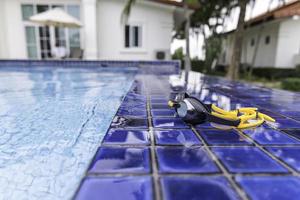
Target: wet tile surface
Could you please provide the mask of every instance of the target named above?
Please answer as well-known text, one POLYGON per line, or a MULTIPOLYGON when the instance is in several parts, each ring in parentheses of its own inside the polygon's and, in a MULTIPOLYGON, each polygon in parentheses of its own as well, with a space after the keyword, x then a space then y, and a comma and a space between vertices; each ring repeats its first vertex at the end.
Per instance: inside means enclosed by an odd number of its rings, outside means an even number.
POLYGON ((137 148, 115 147, 101 147, 96 154, 96 155, 89 168, 88 172, 91 173, 145 173, 150 172, 150 163, 149 150, 146 148, 137 148))
POLYGON ((200 134, 209 145, 250 145, 251 143, 248 139, 238 133, 237 131, 233 130, 213 130, 209 129, 205 130, 199 130, 199 132, 200 134))
POLYGON ((269 173, 278 172, 289 172, 279 164, 273 160, 262 151, 254 147, 236 147, 228 148, 216 147, 212 149, 230 172, 235 173, 258 173, 271 172, 269 173))
POLYGON ((93 177, 88 177, 84 179, 81 188, 76 197, 75 200, 100 200, 98 199, 105 200, 123 199, 138 200, 151 200, 153 195, 152 182, 150 177, 145 177, 104 177, 100 179, 93 177))
POLYGON ((300 142, 284 133, 280 131, 272 129, 268 129, 261 127, 258 128, 253 130, 244 130, 243 132, 249 136, 253 139, 260 144, 265 145, 275 145, 294 144, 300 144, 300 142))
POLYGON ((201 147, 183 148, 185 147, 157 147, 157 154, 159 166, 159 172, 162 173, 215 173, 219 171, 218 169, 205 150, 201 147))
POLYGON ((133 130, 115 129, 110 129, 103 140, 103 143, 106 144, 119 144, 128 145, 132 144, 141 145, 148 145, 150 144, 149 139, 149 132, 146 130, 133 130))
POLYGON ((188 147, 195 145, 199 145, 202 144, 201 142, 193 132, 192 130, 155 130, 154 133, 157 146, 158 145, 182 145, 188 147))
POLYGON ((230 183, 223 177, 208 177, 202 176, 204 177, 165 177, 161 178, 161 182, 164 196, 163 196, 165 200, 172 200, 193 199, 216 199, 221 200, 234 199, 238 199, 237 195, 231 187, 230 183))
POLYGON ((300 94, 279 90, 274 90, 237 82, 231 82, 224 79, 194 74, 193 81, 187 88, 189 93, 207 103, 213 103, 222 108, 228 110, 247 106, 254 107, 276 119, 276 123, 269 123, 255 129, 240 131, 210 123, 206 123, 194 126, 187 124, 175 115, 175 111, 167 106, 168 99, 175 94, 174 89, 170 87, 170 74, 160 75, 149 73, 151 67, 136 76, 134 84, 124 99, 91 165, 75 197, 92 194, 106 197, 105 190, 97 189, 103 185, 110 185, 107 196, 113 200, 114 189, 119 190, 122 199, 159 199, 163 200, 194 199, 290 199, 299 195, 299 173, 300 159, 297 153, 300 146, 299 120, 300 104, 300 94), (128 186, 118 183, 128 182, 128 186), (94 180, 88 184, 87 179, 94 180))
POLYGON ((153 124, 155 128, 165 128, 169 129, 174 128, 174 129, 179 128, 189 128, 189 126, 179 118, 171 119, 173 118, 154 118, 153 120, 153 124))
POLYGON ((238 183, 239 183, 249 196, 251 199, 256 200, 262 200, 260 199, 269 200, 284 200, 297 199, 300 195, 300 180, 298 177, 286 176, 279 177, 277 176, 270 176, 258 177, 252 176, 254 177, 237 177, 236 179, 238 183))
POLYGON ((276 147, 270 148, 272 147, 268 148, 267 148, 272 154, 284 161, 284 162, 292 167, 299 172, 300 170, 300 147, 276 147))

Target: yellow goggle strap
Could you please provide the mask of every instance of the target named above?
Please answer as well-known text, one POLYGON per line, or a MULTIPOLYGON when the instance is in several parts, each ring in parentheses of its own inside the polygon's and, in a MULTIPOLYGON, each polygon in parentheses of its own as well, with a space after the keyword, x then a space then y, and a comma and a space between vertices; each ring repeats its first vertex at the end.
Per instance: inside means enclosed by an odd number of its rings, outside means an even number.
POLYGON ((241 108, 237 110, 230 111, 226 111, 212 104, 211 107, 212 111, 211 113, 213 116, 227 120, 240 120, 240 124, 236 127, 240 129, 255 127, 263 124, 265 120, 266 121, 275 122, 275 120, 269 116, 265 114, 261 113, 257 111, 257 108, 249 107, 241 108), (255 122, 249 122, 249 120, 255 120, 255 122))

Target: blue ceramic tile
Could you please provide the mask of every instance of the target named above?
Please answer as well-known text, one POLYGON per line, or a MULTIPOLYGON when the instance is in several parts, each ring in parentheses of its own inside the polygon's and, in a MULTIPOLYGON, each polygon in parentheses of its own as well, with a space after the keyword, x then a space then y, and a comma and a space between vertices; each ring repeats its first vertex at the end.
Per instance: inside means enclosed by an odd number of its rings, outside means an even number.
POLYGON ((150 97, 151 101, 157 99, 163 99, 168 100, 168 96, 166 95, 151 95, 151 99, 150 97))
POLYGON ((283 131, 292 136, 300 140, 300 129, 296 129, 292 130, 293 129, 289 130, 283 130, 283 131))
POLYGON ((110 129, 108 133, 106 134, 104 140, 103 138, 103 143, 106 144, 149 144, 148 131, 137 130, 133 130, 115 129, 110 129))
POLYGON ((183 145, 188 147, 189 146, 196 145, 200 145, 201 143, 197 137, 193 132, 192 130, 160 130, 162 131, 157 131, 153 132, 155 133, 156 144, 159 145, 183 145))
POLYGON ((152 110, 151 112, 153 117, 177 117, 177 115, 175 111, 174 110, 170 110, 170 109, 168 110, 152 110))
POLYGON ((130 200, 152 200, 153 195, 152 182, 151 178, 142 176, 140 177, 103 177, 99 178, 95 177, 88 177, 84 179, 80 189, 77 194, 75 198, 77 200, 115 200, 119 199, 130 200))
POLYGON ((170 129, 175 128, 189 128, 189 126, 183 121, 179 118, 154 118, 153 121, 153 126, 156 128, 172 128, 170 129))
POLYGON ((300 129, 300 123, 297 122, 297 121, 289 119, 277 119, 276 122, 272 123, 271 122, 267 122, 267 124, 271 126, 271 127, 283 129, 300 129))
POLYGON ((244 130, 243 132, 248 135, 260 144, 271 144, 275 145, 286 144, 300 144, 298 141, 281 132, 277 130, 271 129, 267 129, 263 127, 259 127, 254 129, 244 130))
POLYGON ((202 147, 198 147, 184 148, 178 147, 174 148, 170 147, 157 147, 157 154, 159 169, 159 173, 216 173, 219 171, 215 164, 209 157, 206 151, 202 147))
POLYGON ((267 148, 271 153, 282 160, 295 169, 300 172, 300 147, 276 147, 270 148, 272 147, 268 148, 267 148))
POLYGON ((141 117, 147 117, 147 111, 143 109, 119 109, 117 113, 118 116, 126 116, 141 117))
POLYGON ((123 117, 117 116, 112 120, 111 127, 114 128, 148 128, 148 124, 147 119, 143 118, 124 117, 123 117))
POLYGON ((149 156, 149 152, 148 148, 132 148, 110 147, 101 147, 97 152, 89 168, 88 172, 91 173, 146 173, 150 172, 149 156))
POLYGON ((161 178, 161 182, 163 195, 163 199, 168 200, 196 200, 200 199, 230 200, 239 199, 237 195, 233 190, 229 182, 223 177, 207 177, 204 176, 200 177, 165 177, 161 178))
POLYGON ((202 129, 204 130, 200 130, 199 132, 206 142, 210 145, 247 145, 251 144, 249 140, 236 132, 235 130, 218 130, 202 129))
POLYGON ((119 109, 119 111, 121 111, 126 110, 124 111, 139 110, 146 111, 147 106, 145 106, 147 105, 143 103, 139 103, 125 104, 123 102, 123 105, 122 103, 119 109))
POLYGON ((171 108, 167 105, 169 104, 151 104, 151 109, 153 110, 162 109, 166 110, 165 109, 169 110, 173 110, 173 108, 171 108))
POLYGON ((212 125, 214 125, 214 124, 207 122, 205 123, 196 125, 194 126, 198 129, 216 129, 217 127, 212 125))
POLYGON ((286 172, 288 171, 275 161, 273 160, 266 154, 257 148, 253 147, 241 147, 221 148, 216 147, 212 149, 213 151, 231 173, 261 173, 286 172))
POLYGON ((151 99, 151 104, 168 104, 168 99, 164 98, 155 98, 151 99))
POLYGON ((300 195, 300 180, 298 177, 286 176, 279 177, 277 176, 267 176, 255 177, 251 176, 253 177, 237 177, 236 179, 237 181, 247 193, 250 198, 254 200, 285 200, 298 199, 300 195))

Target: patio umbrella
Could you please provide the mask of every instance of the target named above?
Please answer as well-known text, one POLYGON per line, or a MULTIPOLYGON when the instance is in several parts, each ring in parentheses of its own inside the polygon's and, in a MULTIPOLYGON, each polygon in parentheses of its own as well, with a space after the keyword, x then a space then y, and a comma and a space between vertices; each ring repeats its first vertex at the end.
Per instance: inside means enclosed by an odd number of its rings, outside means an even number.
MULTIPOLYGON (((48 26, 52 26, 62 28, 66 28, 64 27, 71 28, 78 28, 82 26, 79 20, 78 20, 74 17, 70 15, 63 10, 59 8, 55 8, 32 16, 28 19, 31 21, 41 25, 48 26)), ((44 44, 46 47, 46 42, 44 39, 44 44)), ((60 40, 58 44, 60 47, 60 40)))
POLYGON ((59 8, 55 8, 55 9, 50 10, 34 15, 29 18, 30 21, 43 25, 53 26, 62 27, 77 28, 82 26, 79 20, 70 15, 63 10, 59 8))

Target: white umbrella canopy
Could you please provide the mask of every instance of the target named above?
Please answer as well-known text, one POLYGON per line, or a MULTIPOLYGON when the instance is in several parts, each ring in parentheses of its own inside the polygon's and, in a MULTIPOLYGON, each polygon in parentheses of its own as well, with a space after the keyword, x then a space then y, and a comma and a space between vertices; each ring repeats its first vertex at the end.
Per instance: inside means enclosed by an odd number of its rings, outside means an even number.
POLYGON ((59 8, 55 8, 32 16, 29 18, 30 21, 44 25, 50 26, 65 27, 74 28, 78 27, 77 28, 82 26, 79 20, 70 15, 63 10, 59 8))

